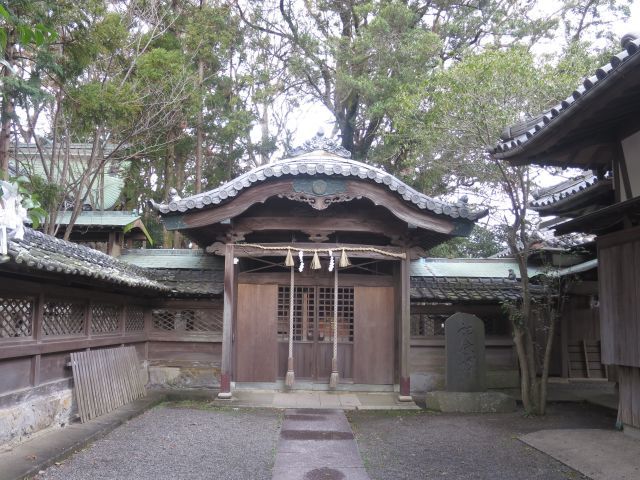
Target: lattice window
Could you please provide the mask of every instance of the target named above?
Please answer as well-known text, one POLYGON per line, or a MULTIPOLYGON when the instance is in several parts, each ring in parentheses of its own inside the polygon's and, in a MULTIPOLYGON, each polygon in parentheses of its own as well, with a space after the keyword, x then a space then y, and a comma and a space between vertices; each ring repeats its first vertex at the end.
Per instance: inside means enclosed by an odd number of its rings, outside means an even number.
POLYGON ((496 314, 491 316, 485 316, 481 317, 481 318, 485 325, 485 335, 490 336, 505 336, 509 335, 510 331, 510 326, 508 316, 496 314))
MULTIPOLYGON (((338 287, 338 309, 337 322, 338 342, 353 342, 354 317, 354 291, 353 287, 338 287)), ((328 342, 333 341, 334 298, 334 288, 319 287, 318 292, 318 340, 328 342)))
POLYGON ((120 306, 111 304, 93 304, 91 307, 92 314, 91 321, 91 332, 99 334, 102 333, 112 333, 118 331, 120 322, 120 306))
POLYGON ((223 326, 222 309, 156 309, 152 311, 152 321, 153 329, 168 332, 199 333, 203 332, 212 333, 222 333, 223 326))
MULTIPOLYGON (((314 340, 314 325, 316 296, 314 287, 294 287, 294 310, 293 337, 294 341, 314 340)), ((278 290, 278 338, 282 340, 288 340, 289 336, 290 294, 290 287, 280 286, 278 290)))
POLYGON ((75 335, 84 333, 85 317, 85 304, 61 300, 47 301, 44 306, 43 319, 43 333, 47 336, 75 335))
POLYGON ((450 314, 437 314, 415 313, 410 316, 411 324, 411 337, 420 337, 445 336, 445 329, 444 324, 447 318, 449 318, 450 314))
POLYGON ((143 331, 144 329, 144 310, 142 307, 135 305, 127 305, 125 328, 126 332, 143 331))
POLYGON ((24 298, 10 298, 0 297, 0 338, 30 337, 32 334, 33 315, 34 309, 34 303, 32 299, 24 298))
MULTIPOLYGON (((294 294, 294 308, 293 341, 313 341, 316 336, 316 318, 317 320, 317 341, 331 342, 333 338, 333 311, 334 289, 327 287, 295 287, 294 294)), ((354 311, 354 287, 340 287, 338 291, 338 342, 353 342, 354 311)), ((278 290, 278 339, 285 341, 289 339, 289 325, 290 287, 280 286, 278 290)))
MULTIPOLYGON (((415 313, 411 315, 411 337, 418 337, 445 336, 444 323, 453 313, 447 314, 437 314, 415 313)), ((491 316, 483 316, 481 319, 485 326, 485 335, 489 336, 504 336, 509 334, 509 323, 507 318, 502 315, 493 315, 491 316)))

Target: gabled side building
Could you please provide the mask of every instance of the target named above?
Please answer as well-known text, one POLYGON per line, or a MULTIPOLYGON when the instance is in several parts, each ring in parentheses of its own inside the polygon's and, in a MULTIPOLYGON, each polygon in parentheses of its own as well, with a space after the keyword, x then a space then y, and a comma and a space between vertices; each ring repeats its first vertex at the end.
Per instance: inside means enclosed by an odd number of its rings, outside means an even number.
POLYGON ((635 35, 626 35, 622 40, 623 50, 588 77, 562 102, 528 122, 510 127, 491 152, 494 157, 517 164, 533 164, 563 167, 574 167, 586 170, 582 185, 568 189, 561 186, 553 203, 566 220, 554 226, 557 235, 573 232, 597 234, 598 275, 602 354, 602 363, 617 366, 620 392, 619 417, 627 432, 640 434, 640 51, 640 39, 635 35), (568 207, 564 212, 560 212, 561 203, 568 207))

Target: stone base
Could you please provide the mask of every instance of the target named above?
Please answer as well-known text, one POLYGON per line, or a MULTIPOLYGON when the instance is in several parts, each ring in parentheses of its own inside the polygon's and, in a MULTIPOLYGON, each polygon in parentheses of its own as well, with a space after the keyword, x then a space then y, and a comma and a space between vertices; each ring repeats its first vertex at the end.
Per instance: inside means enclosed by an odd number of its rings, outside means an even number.
POLYGON ((219 377, 219 370, 209 367, 184 367, 162 366, 149 366, 149 387, 156 387, 182 389, 197 388, 217 388, 220 386, 219 377))
POLYGON ((426 393, 425 403, 428 410, 433 410, 448 413, 506 413, 515 411, 516 407, 516 402, 514 398, 499 392, 457 392, 435 391, 426 393))
POLYGON ((76 407, 73 401, 73 393, 71 389, 66 389, 44 395, 31 397, 20 403, 8 408, 0 409, 0 446, 9 445, 25 440, 39 431, 50 428, 63 426, 69 423, 76 411, 76 407))

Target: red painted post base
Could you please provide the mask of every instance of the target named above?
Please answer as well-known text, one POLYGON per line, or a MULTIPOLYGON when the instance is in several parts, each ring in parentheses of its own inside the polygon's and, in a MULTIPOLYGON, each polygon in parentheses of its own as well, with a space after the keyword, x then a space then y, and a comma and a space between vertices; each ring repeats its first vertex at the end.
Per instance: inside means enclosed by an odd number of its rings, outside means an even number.
POLYGON ((220 383, 220 391, 218 394, 218 399, 231 399, 232 396, 231 391, 231 383, 229 374, 221 374, 220 383))
POLYGON ((398 399, 400 401, 413 401, 413 400, 410 394, 410 377, 400 377, 400 393, 398 399))

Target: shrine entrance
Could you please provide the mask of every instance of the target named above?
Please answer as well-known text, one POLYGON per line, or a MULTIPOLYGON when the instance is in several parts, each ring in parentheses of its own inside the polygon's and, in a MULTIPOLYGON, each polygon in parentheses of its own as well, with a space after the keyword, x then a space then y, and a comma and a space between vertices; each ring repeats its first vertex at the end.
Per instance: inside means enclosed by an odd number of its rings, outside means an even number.
POLYGON ((282 271, 256 272, 258 262, 248 259, 244 264, 249 269, 239 272, 234 340, 235 376, 239 383, 271 383, 285 381, 291 355, 296 382, 309 389, 309 384, 329 385, 333 369, 334 347, 340 384, 394 385, 395 376, 395 346, 397 342, 396 297, 391 262, 377 262, 354 259, 354 265, 340 270, 337 291, 335 295, 335 272, 329 272, 324 258, 323 269, 296 271, 292 299, 290 274, 282 271), (337 298, 337 310, 333 305, 337 298))

